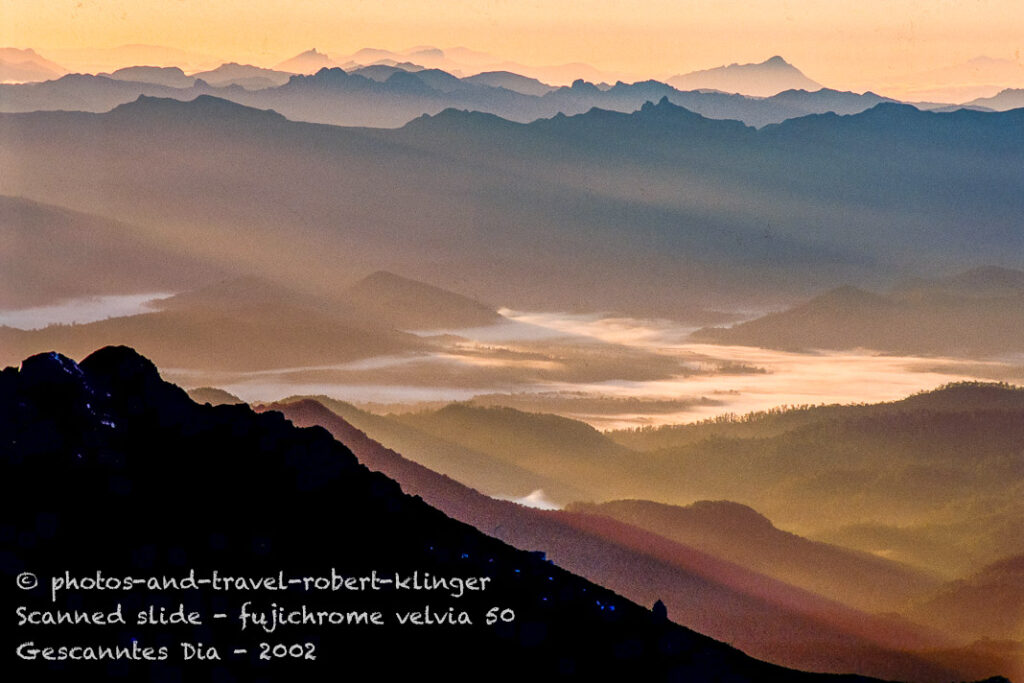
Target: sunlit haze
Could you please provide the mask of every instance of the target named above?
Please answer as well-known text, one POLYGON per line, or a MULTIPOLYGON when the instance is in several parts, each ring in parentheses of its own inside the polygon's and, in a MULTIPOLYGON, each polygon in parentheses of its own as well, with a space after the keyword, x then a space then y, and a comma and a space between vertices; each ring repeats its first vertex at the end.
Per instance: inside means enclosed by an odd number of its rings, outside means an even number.
POLYGON ((420 44, 446 48, 462 46, 526 65, 547 65, 582 62, 627 79, 659 77, 736 62, 758 62, 778 54, 800 67, 809 77, 834 88, 861 89, 899 84, 930 70, 948 67, 982 56, 1019 62, 1024 33, 1024 14, 1017 0, 831 0, 825 3, 784 0, 697 2, 690 0, 650 0, 641 3, 601 0, 533 2, 453 0, 442 4, 423 0, 262 2, 258 0, 159 0, 5 0, 0 11, 0 45, 34 48, 74 70, 84 67, 88 56, 68 51, 136 44, 165 46, 187 51, 194 66, 231 60, 270 66, 312 47, 340 58, 368 46, 400 51, 420 44))

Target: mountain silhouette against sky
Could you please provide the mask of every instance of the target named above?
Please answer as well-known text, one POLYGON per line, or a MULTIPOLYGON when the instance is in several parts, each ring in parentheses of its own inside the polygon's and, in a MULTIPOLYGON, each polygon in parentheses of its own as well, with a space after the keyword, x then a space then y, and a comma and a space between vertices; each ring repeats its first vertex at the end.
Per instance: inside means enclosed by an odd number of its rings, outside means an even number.
POLYGON ((854 670, 884 677, 924 681, 944 680, 951 675, 969 677, 998 672, 1004 664, 995 659, 975 669, 976 664, 949 672, 929 661, 929 653, 896 652, 905 648, 938 648, 949 641, 906 624, 866 615, 766 578, 687 546, 605 518, 560 511, 543 511, 489 498, 445 476, 439 475, 385 448, 313 400, 302 400, 260 408, 281 411, 298 425, 321 425, 350 446, 361 462, 396 479, 407 493, 417 495, 450 515, 523 549, 543 551, 552 560, 636 600, 654 602, 659 594, 673 620, 703 630, 774 661, 824 671, 854 670), (762 628, 766 620, 774 624, 770 630, 762 628))
POLYGON ((877 557, 806 539, 778 529, 766 518, 747 506, 727 501, 701 501, 685 507, 672 506, 639 500, 623 500, 594 505, 574 504, 569 509, 582 513, 611 517, 699 549, 721 558, 870 612, 887 612, 937 586, 937 579, 922 571, 877 557))
POLYGON ((193 76, 187 76, 180 68, 175 67, 136 66, 119 69, 109 74, 98 74, 117 80, 124 81, 149 83, 166 86, 172 88, 188 88, 195 84, 197 79, 193 76))
POLYGON ((314 73, 323 68, 331 68, 337 66, 337 63, 330 59, 330 57, 314 48, 312 48, 277 64, 274 68, 276 70, 298 74, 305 74, 314 73))
POLYGON ((1023 154, 1019 111, 931 113, 885 102, 855 116, 811 115, 756 130, 734 121, 709 120, 663 99, 630 114, 597 110, 520 125, 485 114, 448 111, 393 131, 314 126, 207 96, 189 102, 145 98, 100 115, 48 112, 0 116, 0 149, 18 163, 19 173, 0 178, 0 192, 116 217, 181 246, 286 280, 330 283, 355 268, 387 270, 445 286, 459 280, 479 298, 513 307, 578 308, 584 291, 590 308, 662 310, 740 293, 746 304, 765 295, 788 301, 847 282, 888 281, 911 274, 934 275, 937 259, 972 267, 984 263, 1018 268, 1023 238, 1015 228, 1021 204, 1022 165, 1006 162, 1023 154), (109 149, 147 150, 110 166, 109 149), (117 194, 97 191, 99 180, 120 188, 117 194), (281 273, 282 264, 302 263, 290 273, 281 273))
POLYGON ((43 57, 31 49, 22 49, 5 47, 0 49, 0 83, 13 82, 11 83, 43 81, 59 77, 68 72, 65 68, 43 57))
POLYGON ((1020 88, 1010 88, 1002 90, 993 96, 978 98, 967 103, 967 106, 981 107, 997 111, 1004 111, 1024 107, 1024 89, 1020 88))
POLYGON ((817 90, 821 88, 820 84, 808 78, 797 68, 779 56, 774 56, 761 63, 732 64, 675 76, 669 79, 668 83, 682 90, 709 89, 762 97, 767 97, 788 90, 817 90))
MULTIPOLYGON (((757 662, 735 650, 669 622, 530 553, 514 550, 402 493, 397 483, 360 465, 351 452, 322 429, 296 429, 278 413, 254 414, 247 406, 200 406, 177 387, 162 382, 153 365, 127 348, 110 347, 90 355, 80 365, 56 353, 38 355, 0 373, 0 505, 14 532, 0 537, 6 579, 29 569, 45 576, 64 570, 83 575, 102 566, 137 575, 180 574, 189 567, 247 576, 307 572, 333 566, 344 572, 428 570, 435 575, 493 576, 493 590, 459 603, 476 612, 491 604, 515 605, 516 622, 500 628, 462 627, 456 639, 449 628, 403 628, 391 621, 379 630, 292 628, 287 636, 320 645, 318 662, 265 668, 246 660, 191 668, 190 681, 222 680, 225 667, 250 680, 335 680, 340 671, 396 676, 436 672, 451 680, 478 680, 481 671, 505 681, 557 670, 559 679, 590 680, 598 676, 640 676, 646 680, 814 681, 818 678, 757 662)), ((320 607, 401 610, 402 595, 394 594, 317 596, 320 607)), ((12 650, 5 655, 5 670, 41 681, 68 680, 63 666, 16 660, 12 650)), ((103 640, 123 644, 136 637, 153 646, 175 644, 181 634, 115 627, 103 630, 103 640)), ((177 663, 131 663, 132 680, 162 680, 179 670, 177 663)), ((204 614, 236 607, 234 596, 215 602, 207 592, 183 599, 204 614)), ((201 629, 205 642, 238 642, 235 627, 215 625, 201 629)), ((96 631, 67 626, 61 637, 82 639, 96 631)), ((141 607, 139 591, 122 597, 126 611, 141 607)), ((76 600, 64 593, 53 607, 70 610, 76 600)), ((126 668, 102 663, 96 667, 112 677, 126 668)), ((23 636, 10 623, 4 630, 12 639, 23 636)))
POLYGON ((578 79, 568 86, 556 87, 509 72, 486 72, 462 79, 444 70, 389 60, 368 66, 327 64, 298 73, 293 84, 288 71, 263 69, 222 66, 215 70, 197 72, 187 76, 175 67, 132 66, 109 74, 83 75, 41 83, 4 86, 0 91, 0 111, 73 110, 101 112, 144 95, 190 100, 201 94, 211 94, 259 108, 272 108, 295 120, 342 125, 397 127, 422 114, 435 114, 448 107, 493 113, 512 120, 527 122, 561 113, 572 115, 597 107, 627 112, 663 97, 712 118, 741 120, 757 127, 809 114, 831 111, 842 114, 857 113, 887 99, 869 92, 862 95, 804 86, 800 91, 788 88, 774 97, 758 98, 716 91, 679 89, 654 80, 600 86, 578 79), (113 90, 104 80, 113 79, 136 85, 113 90))

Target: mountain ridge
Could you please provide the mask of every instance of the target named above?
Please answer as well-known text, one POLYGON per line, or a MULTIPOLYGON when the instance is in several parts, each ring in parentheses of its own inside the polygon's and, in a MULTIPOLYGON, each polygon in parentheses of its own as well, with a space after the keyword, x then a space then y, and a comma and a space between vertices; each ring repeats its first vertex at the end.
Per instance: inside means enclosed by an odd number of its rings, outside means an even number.
MULTIPOLYGON (((509 679, 571 658, 573 678, 617 671, 668 679, 674 670, 699 681, 729 672, 740 680, 814 681, 820 678, 759 663, 726 646, 659 619, 650 612, 533 556, 491 539, 404 494, 394 481, 366 469, 323 429, 296 429, 278 413, 255 414, 246 406, 201 406, 190 401, 183 391, 162 381, 153 365, 127 348, 109 347, 93 353, 79 365, 56 353, 40 354, 0 373, 0 437, 5 445, 0 463, 4 513, 26 538, 36 517, 39 492, 62 491, 61 503, 50 508, 51 533, 39 534, 31 547, 0 540, 13 565, 5 563, 5 575, 27 564, 40 572, 58 566, 82 573, 97 554, 110 566, 130 566, 137 532, 156 555, 141 571, 160 572, 172 554, 184 552, 194 567, 211 565, 248 574, 269 571, 286 559, 297 569, 368 555, 379 570, 387 565, 401 569, 411 561, 440 575, 458 568, 501 575, 494 598, 516 605, 520 625, 500 632, 478 629, 461 631, 462 661, 472 672, 504 654, 531 652, 508 660, 499 677, 509 679), (356 512, 371 525, 346 525, 335 530, 335 543, 325 545, 299 520, 356 512), (231 505, 232 499, 261 494, 292 502, 270 511, 231 505), (118 520, 131 535, 107 535, 108 524, 118 520), (607 656, 621 639, 634 643, 617 658, 607 656), (99 488, 112 491, 108 499, 82 505, 99 488), (188 508, 166 507, 178 495, 194 501, 188 508), (596 609, 594 599, 617 607, 613 613, 596 609), (204 477, 191 476, 192 466, 204 461, 204 477), (245 493, 233 486, 244 471, 245 493), (121 513, 126 505, 134 505, 130 520, 121 513), (52 428, 42 431, 36 427, 48 419, 52 428), (535 633, 535 622, 552 625, 535 633), (222 540, 210 544, 209 532, 222 540)), ((378 632, 346 631, 348 654, 342 666, 395 676, 435 666, 420 660, 451 638, 444 630, 408 631, 387 627, 386 649, 378 632)), ((331 680, 339 670, 324 649, 324 664, 300 669, 305 680, 331 680)), ((167 671, 159 662, 138 666, 136 679, 159 680, 167 671)), ((62 680, 61 669, 38 663, 31 665, 35 680, 62 680)), ((261 673, 271 680, 294 680, 295 668, 284 666, 261 673)), ((296 628, 295 638, 329 639, 312 629, 296 628)), ((192 605, 206 611, 214 608, 211 598, 201 594, 192 605)), ((196 670, 196 681, 217 680, 218 671, 196 670)), ((370 603, 358 596, 346 596, 346 609, 370 603)), ((398 607, 398 598, 373 597, 379 606, 398 607)), ((9 670, 21 672, 28 666, 10 655, 9 670)), ((112 629, 109 638, 127 641, 125 629, 112 629)), ((155 634, 148 642, 163 643, 167 638, 155 634)), ((139 597, 123 598, 133 608, 139 597)), ((236 670, 251 671, 243 661, 236 670)))

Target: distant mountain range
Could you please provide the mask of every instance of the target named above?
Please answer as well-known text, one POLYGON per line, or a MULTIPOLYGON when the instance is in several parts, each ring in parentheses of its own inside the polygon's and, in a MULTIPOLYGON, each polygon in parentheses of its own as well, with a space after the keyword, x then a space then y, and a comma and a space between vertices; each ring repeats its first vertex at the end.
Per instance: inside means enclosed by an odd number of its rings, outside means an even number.
POLYGON ((997 111, 1005 111, 1024 107, 1024 89, 1018 88, 1016 89, 1005 89, 990 97, 977 98, 968 103, 967 106, 981 107, 997 111))
MULTIPOLYGON (((297 286, 305 282, 332 283, 348 268, 383 269, 473 293, 476 298, 524 308, 579 307, 583 291, 589 308, 667 310, 716 298, 791 297, 851 281, 879 280, 985 263, 1019 268, 1024 240, 1018 228, 1024 176, 1021 111, 930 113, 886 102, 854 116, 811 115, 755 130, 734 121, 710 120, 664 99, 630 114, 598 110, 521 125, 486 114, 448 110, 393 131, 309 125, 205 95, 190 102, 145 97, 105 114, 42 112, 0 116, 0 149, 19 171, 0 177, 0 192, 112 217, 140 226, 143 236, 297 286), (112 150, 135 150, 110 164, 112 150)), ((335 76, 345 83, 358 77, 337 73, 290 81, 287 87, 319 92, 335 76)), ((413 73, 401 75, 410 89, 428 87, 413 73)), ((131 85, 102 78, 111 89, 131 85)))
MULTIPOLYGON (((445 70, 461 78, 488 73, 510 73, 521 79, 564 87, 580 79, 605 87, 612 82, 637 80, 637 76, 600 70, 580 62, 544 66, 530 65, 506 60, 491 54, 459 47, 441 49, 431 46, 417 46, 403 50, 364 48, 350 54, 328 53, 312 48, 277 63, 274 69, 291 74, 313 74, 323 68, 339 67, 351 72, 369 66, 397 66, 411 70, 427 68, 445 70)), ((49 80, 70 72, 83 73, 111 72, 134 66, 178 67, 193 77, 217 64, 210 56, 154 45, 123 45, 116 48, 45 50, 47 56, 71 68, 63 67, 29 49, 1 48, 0 63, 0 82, 29 82, 49 80)), ((901 100, 958 103, 990 97, 1005 89, 1024 87, 1024 67, 1019 60, 980 56, 960 63, 909 73, 895 73, 858 84, 857 89, 871 89, 901 100)), ((790 89, 818 90, 822 87, 779 55, 758 63, 724 65, 681 74, 662 79, 682 90, 700 89, 765 97, 790 89)), ((527 91, 511 88, 525 94, 539 95, 545 92, 540 88, 532 87, 527 91)), ((267 82, 255 81, 244 85, 250 89, 268 87, 267 82)), ((267 56, 262 55, 249 57, 264 65, 267 56)))
MULTIPOLYGON (((106 572, 139 576, 184 576, 189 568, 255 578, 285 572, 289 578, 334 567, 341 574, 429 572, 433 576, 491 576, 486 595, 467 594, 460 600, 396 591, 317 593, 316 609, 381 611, 386 624, 377 628, 288 626, 287 637, 315 644, 317 661, 266 667, 238 659, 192 673, 194 681, 216 681, 228 670, 270 681, 328 681, 343 673, 394 678, 430 674, 453 680, 477 680, 481 672, 503 680, 521 680, 540 672, 562 671, 559 677, 586 681, 609 675, 657 680, 815 681, 820 678, 759 662, 723 644, 676 625, 649 610, 525 551, 520 551, 449 518, 420 499, 405 495, 395 482, 360 465, 351 452, 322 429, 297 429, 278 413, 255 414, 246 406, 216 407, 196 405, 178 388, 162 382, 153 365, 127 348, 104 348, 77 364, 56 352, 32 357, 0 373, 0 509, 12 532, 0 537, 4 577, 10 580, 29 568, 47 577, 66 570, 81 577, 96 571, 99 557, 106 572), (447 627, 400 627, 394 613, 422 609, 425 603, 451 605, 472 614, 475 626, 447 627), (483 616, 494 604, 513 608, 516 619, 507 626, 486 627, 483 616), (436 654, 441 651, 458 653, 458 669, 436 654), (253 500, 274 501, 274 505, 250 505, 253 500)), ((114 626, 103 628, 104 645, 177 648, 183 632, 114 626)), ((54 662, 17 660, 12 651, 5 659, 6 672, 39 681, 67 680, 66 668, 54 662)), ((244 598, 200 591, 181 599, 203 615, 236 610, 244 598)), ((203 641, 226 648, 248 643, 235 626, 202 626, 203 641)), ((157 681, 178 670, 177 662, 131 662, 133 680, 157 681)), ((64 626, 58 636, 36 636, 40 647, 58 637, 72 643, 95 644, 95 627, 64 626)), ((146 608, 149 597, 139 589, 118 597, 128 615, 146 608)), ((49 609, 83 609, 98 602, 66 592, 49 609)), ((98 662, 94 668, 113 678, 124 662, 98 662)), ((9 638, 24 637, 11 623, 2 630, 9 638)))
MULTIPOLYGON (((305 400, 265 406, 261 410, 280 410, 297 425, 327 427, 336 438, 348 444, 363 464, 394 478, 407 491, 455 517, 520 548, 542 550, 549 559, 635 599, 646 600, 651 594, 661 595, 673 618, 771 659, 825 671, 853 670, 907 680, 930 680, 950 675, 928 661, 928 654, 894 652, 916 641, 918 647, 940 648, 943 638, 914 629, 912 625, 851 611, 702 552, 607 518, 560 511, 541 511, 490 498, 408 460, 383 447, 315 401, 305 400), (766 619, 773 623, 772 630, 761 627, 766 619)), ((993 671, 991 662, 978 669, 971 665, 951 675, 971 676, 980 671, 993 671)), ((531 447, 523 445, 524 456, 531 447)))
POLYGON ((745 64, 733 64, 671 77, 667 82, 680 90, 690 90, 709 89, 761 97, 766 97, 790 90, 804 90, 813 91, 821 89, 822 85, 808 78, 798 69, 779 56, 775 56, 761 63, 745 64))
POLYGON ((925 623, 939 624, 949 631, 958 631, 966 636, 981 639, 1004 639, 1024 643, 1024 553, 1002 559, 984 567, 967 578, 950 582, 934 590, 928 598, 919 602, 910 613, 925 623))
MULTIPOLYGON (((425 327, 462 327, 491 324, 502 319, 494 310, 468 298, 385 272, 377 272, 326 298, 251 277, 226 280, 154 302, 152 312, 77 325, 55 326, 29 331, 0 327, 3 350, 0 362, 11 362, 11 357, 43 348, 64 348, 73 353, 122 340, 143 348, 166 367, 186 367, 211 370, 242 370, 329 365, 382 354, 426 351, 431 343, 400 331, 425 327)), ((14 253, 12 272, 32 261, 14 253)), ((156 258, 137 249, 129 251, 128 259, 156 258)), ((165 284, 171 280, 154 280, 156 272, 147 272, 148 281, 140 277, 135 281, 165 284)), ((85 250, 91 264, 109 254, 94 255, 85 250)), ((24 283, 46 278, 27 272, 24 283)), ((157 262, 171 270, 177 263, 169 259, 157 262)), ((107 246, 110 257, 116 260, 117 252, 107 246)), ((93 249, 102 249, 104 245, 86 242, 93 249)), ((75 293, 78 297, 91 292, 84 288, 75 293)), ((48 235, 38 231, 40 240, 48 235)))
POLYGON ((55 63, 46 59, 31 49, 0 48, 0 83, 15 82, 27 82, 51 80, 66 74, 67 70, 55 63))
POLYGON ((275 66, 276 70, 284 71, 296 74, 309 74, 314 73, 323 68, 331 68, 339 66, 325 54, 320 52, 313 48, 281 62, 275 66))
POLYGON ((687 495, 741 502, 767 514, 779 526, 813 538, 878 554, 951 577, 1023 551, 1024 519, 1014 446, 1019 421, 1024 412, 1024 389, 998 384, 962 383, 889 403, 854 406, 819 406, 776 410, 742 417, 653 429, 607 433, 609 438, 632 449, 650 453, 654 460, 685 474, 664 492, 649 490, 619 497, 686 501, 687 495))
POLYGON ((963 62, 910 74, 895 75, 890 79, 892 84, 879 84, 875 86, 886 92, 895 90, 895 96, 953 102, 965 102, 979 98, 990 97, 1007 88, 1024 88, 1024 65, 1019 58, 1007 59, 979 56, 963 62))
POLYGON ((946 278, 905 282, 886 295, 876 294, 852 287, 835 289, 791 309, 725 328, 707 328, 693 334, 695 340, 786 349, 850 349, 859 347, 892 353, 950 355, 961 357, 989 356, 1024 351, 1024 271, 988 267, 976 269, 946 278))
POLYGON ((200 95, 212 95, 250 106, 277 111, 294 120, 341 125, 397 127, 423 114, 436 114, 449 107, 486 112, 524 123, 558 114, 577 115, 594 107, 627 112, 634 111, 648 101, 668 100, 709 117, 741 120, 750 125, 761 126, 813 113, 856 113, 888 100, 869 92, 862 95, 829 90, 808 82, 800 88, 780 89, 775 97, 753 98, 722 92, 678 89, 655 80, 601 87, 581 80, 560 89, 510 72, 488 72, 461 79, 445 71, 397 63, 352 67, 347 71, 337 67, 310 69, 311 75, 292 76, 287 70, 270 70, 230 64, 188 76, 177 67, 131 67, 95 76, 76 74, 43 83, 0 85, 0 111, 17 112, 52 110, 106 111, 144 95, 190 100, 200 95))
POLYGON ((778 529, 766 518, 747 506, 727 501, 701 501, 684 507, 639 500, 623 500, 596 504, 572 504, 569 509, 576 512, 609 517, 637 526, 764 574, 870 612, 887 612, 938 586, 936 579, 919 570, 871 555, 805 539, 778 529))
POLYGON ((582 423, 556 416, 460 404, 398 415, 374 415, 326 397, 316 398, 348 422, 409 458, 491 496, 522 498, 539 488, 555 503, 639 499, 685 506, 696 500, 728 500, 748 506, 727 508, 742 525, 744 542, 726 549, 707 540, 715 510, 659 509, 665 514, 620 518, 762 572, 783 572, 774 576, 869 609, 888 601, 896 604, 933 580, 913 570, 881 567, 866 557, 839 562, 836 553, 773 528, 749 508, 763 512, 782 529, 878 555, 947 579, 1021 551, 1022 511, 1013 446, 1024 410, 1024 390, 998 385, 961 384, 889 403, 860 406, 826 406, 778 411, 741 418, 654 429, 601 433, 582 423), (753 563, 785 547, 802 547, 803 568, 782 563, 770 569, 753 563), (846 578, 829 578, 812 568, 816 556, 850 566, 846 578), (873 587, 857 591, 842 582, 877 570, 890 577, 867 582, 873 587))

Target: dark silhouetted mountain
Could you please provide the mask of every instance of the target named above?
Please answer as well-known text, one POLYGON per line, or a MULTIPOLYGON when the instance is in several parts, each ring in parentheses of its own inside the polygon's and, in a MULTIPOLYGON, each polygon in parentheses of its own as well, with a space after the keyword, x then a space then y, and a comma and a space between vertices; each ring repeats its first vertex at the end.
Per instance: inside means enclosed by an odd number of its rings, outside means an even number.
POLYGON ((788 349, 849 349, 859 347, 895 353, 970 356, 986 356, 1024 350, 1024 271, 990 267, 977 269, 947 278, 930 280, 920 279, 904 282, 886 297, 849 287, 837 289, 791 309, 725 328, 706 328, 692 335, 695 340, 788 349))
POLYGON ((738 93, 761 97, 766 97, 788 90, 819 90, 822 86, 804 75, 801 71, 777 55, 761 63, 734 64, 678 75, 667 80, 669 84, 682 90, 712 89, 732 93, 738 93))
POLYGON ((223 64, 214 69, 191 74, 193 78, 200 79, 215 87, 224 87, 230 85, 237 85, 249 90, 255 90, 279 86, 288 82, 293 73, 231 62, 223 64))
MULTIPOLYGON (((1009 162, 1024 155, 1019 131, 1024 112, 934 114, 886 103, 854 116, 814 115, 755 130, 734 121, 709 120, 663 100, 630 114, 599 110, 520 125, 483 114, 452 111, 414 121, 398 131, 346 129, 289 122, 264 112, 198 97, 192 104, 146 99, 104 115, 38 113, 0 117, 0 149, 20 170, 0 178, 0 191, 110 215, 242 265, 239 269, 297 283, 340 284, 338 273, 382 269, 473 293, 476 297, 514 307, 667 311, 709 299, 816 292, 845 281, 930 271, 937 260, 1018 267, 1024 240, 1016 225, 1023 208, 1024 165, 1009 162), (137 150, 112 165, 111 150, 137 150)), ((347 88, 387 86, 339 70, 248 95, 299 89, 330 91, 332 78, 347 88)))
POLYGON ((888 560, 832 545, 808 540, 778 529, 766 518, 747 506, 725 501, 701 501, 685 507, 673 506, 640 500, 626 500, 597 504, 574 504, 568 508, 576 512, 609 517, 644 529, 755 571, 869 612, 887 612, 906 605, 937 585, 937 581, 924 573, 888 560))
POLYGON ((147 236, 137 227, 104 218, 20 198, 0 196, 0 266, 0 308, 15 308, 51 304, 62 299, 111 294, 129 294, 180 291, 198 281, 222 276, 224 271, 208 260, 190 255, 183 249, 173 249, 147 236))
POLYGON ((193 76, 188 76, 178 67, 134 66, 120 69, 108 74, 98 74, 116 80, 161 85, 172 88, 188 88, 194 85, 197 79, 193 76))
POLYGON ((555 511, 542 511, 488 498, 455 481, 424 468, 383 447, 313 400, 266 407, 281 410, 297 425, 323 425, 340 440, 348 444, 362 463, 395 479, 407 493, 419 496, 448 514, 520 548, 543 552, 549 560, 645 604, 661 599, 671 620, 701 627, 751 652, 825 671, 860 670, 903 679, 930 680, 950 675, 915 655, 894 653, 891 643, 902 639, 921 644, 935 641, 911 628, 866 616, 633 527, 606 520, 594 524, 594 517, 555 511))
POLYGON ((141 119, 144 125, 154 122, 170 126, 186 124, 195 125, 205 123, 220 127, 231 125, 261 126, 272 129, 287 121, 284 116, 276 112, 250 108, 225 99, 209 95, 199 95, 190 101, 168 98, 141 96, 132 102, 117 107, 108 114, 115 122, 126 130, 139 125, 141 119))
MULTIPOLYGON (((317 645, 317 661, 262 667, 255 658, 191 665, 190 681, 216 681, 230 675, 250 680, 336 680, 339 674, 390 678, 429 674, 456 680, 478 680, 481 673, 506 681, 558 670, 558 678, 586 680, 612 675, 657 680, 813 681, 818 678, 757 662, 729 647, 659 619, 648 610, 524 551, 515 550, 403 493, 395 482, 360 465, 351 452, 322 429, 296 429, 278 413, 255 414, 246 406, 203 406, 193 403, 181 389, 162 382, 153 365, 127 348, 96 351, 79 365, 55 353, 32 357, 0 374, 0 504, 9 532, 0 537, 5 581, 28 569, 46 577, 65 571, 82 577, 98 570, 137 576, 186 575, 189 569, 235 576, 305 575, 332 567, 345 574, 428 571, 434 576, 491 576, 486 595, 467 595, 451 604, 473 613, 476 625, 456 628, 401 627, 393 612, 422 608, 424 597, 384 591, 315 595, 292 591, 274 594, 276 602, 295 609, 300 601, 326 610, 381 610, 387 624, 371 628, 288 627, 288 638, 317 645), (513 606, 517 619, 506 627, 484 627, 480 617, 492 604, 513 606), (458 654, 458 667, 436 656, 439 650, 458 654)), ((235 611, 246 596, 195 590, 180 597, 187 610, 200 611, 206 624, 188 634, 225 648, 256 644, 259 636, 240 635, 236 625, 206 621, 214 611, 235 611)), ((59 637, 80 644, 176 646, 185 631, 113 626, 105 628, 64 626, 59 637)), ((96 663, 97 676, 155 682, 180 673, 179 661, 96 663)), ((64 665, 17 660, 12 649, 5 656, 5 671, 16 677, 42 681, 68 680, 64 665)), ((59 595, 49 609, 110 609, 111 595, 68 592, 59 595)), ((144 608, 151 598, 137 590, 117 596, 127 615, 144 608)), ((10 639, 26 637, 9 624, 3 631, 10 639)), ((41 597, 25 593, 19 600, 42 605, 41 597)), ((57 636, 40 633, 34 640, 49 645, 57 636)))
POLYGON ((1005 111, 1024 107, 1024 89, 1020 88, 1008 88, 991 97, 978 98, 968 102, 965 106, 983 107, 987 109, 998 111, 1005 111))

